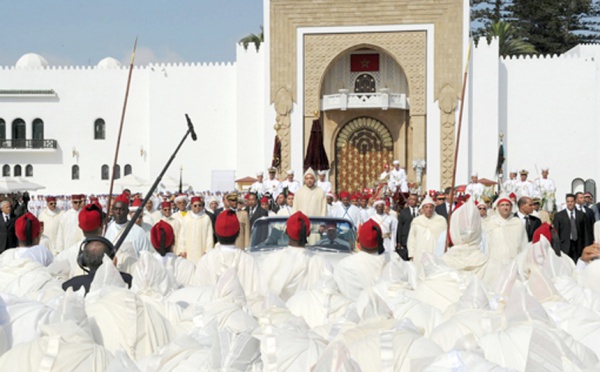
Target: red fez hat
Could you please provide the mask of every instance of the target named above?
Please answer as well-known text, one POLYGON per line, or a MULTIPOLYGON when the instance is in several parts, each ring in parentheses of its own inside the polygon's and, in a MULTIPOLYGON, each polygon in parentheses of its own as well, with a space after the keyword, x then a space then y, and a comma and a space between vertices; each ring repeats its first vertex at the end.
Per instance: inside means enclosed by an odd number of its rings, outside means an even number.
POLYGON ((368 200, 370 197, 371 196, 367 194, 363 194, 360 196, 360 200, 368 200))
POLYGON ((342 191, 340 194, 340 198, 342 199, 344 198, 348 198, 350 197, 350 193, 346 191, 342 191))
POLYGON ((552 233, 553 227, 550 223, 544 222, 541 226, 537 228, 534 232, 532 240, 532 243, 538 243, 542 235, 546 237, 547 240, 551 243, 552 243, 552 233))
POLYGON ((170 247, 173 245, 175 236, 172 226, 168 223, 162 220, 161 220, 152 227, 150 232, 151 242, 154 248, 157 250, 165 249, 170 247))
POLYGON ((80 198, 79 199, 79 194, 72 194, 71 196, 71 200, 79 200, 80 198))
POLYGON ((289 237, 294 240, 300 241, 302 237, 306 238, 310 232, 310 221, 306 215, 299 211, 289 217, 287 221, 286 232, 289 237), (304 227, 304 231, 302 231, 304 227))
POLYGON ((516 199, 517 197, 515 193, 513 192, 512 191, 509 195, 509 198, 512 199, 516 199))
POLYGON ((133 207, 137 207, 141 206, 142 202, 142 200, 138 198, 135 198, 133 201, 131 206, 133 207))
POLYGON ((45 198, 46 202, 56 202, 56 198, 53 196, 49 196, 45 198))
POLYGON ((353 194, 350 198, 350 200, 359 200, 360 196, 361 195, 354 193, 356 194, 353 194))
POLYGON ((228 209, 228 210, 221 212, 217 217, 215 224, 215 231, 218 236, 223 237, 231 237, 238 233, 240 229, 239 221, 235 212, 228 209))
POLYGON ((120 202, 126 204, 128 207, 130 202, 128 195, 125 193, 123 193, 115 198, 115 203, 118 202, 120 202))
POLYGON ((19 240, 25 242, 29 245, 31 244, 33 240, 39 236, 41 228, 39 220, 35 216, 28 211, 26 214, 18 218, 15 223, 15 234, 19 240))
POLYGON ((288 196, 294 196, 295 194, 294 193, 290 191, 289 193, 288 191, 288 196))
POLYGON ((250 193, 247 193, 244 197, 245 200, 248 200, 250 196, 250 193))
POLYGON ((504 197, 502 198, 501 198, 496 201, 496 205, 498 205, 503 202, 507 202, 511 204, 512 206, 512 202, 513 203, 511 199, 504 197))
POLYGON ((171 202, 167 201, 163 201, 162 203, 161 201, 161 209, 170 208, 171 208, 171 202))
POLYGON ((263 197, 262 197, 260 201, 261 204, 264 204, 269 202, 268 199, 269 198, 263 197))
POLYGON ((202 198, 199 196, 193 196, 191 199, 191 203, 200 202, 202 202, 202 198))
POLYGON ((374 220, 370 219, 360 226, 358 234, 359 242, 363 248, 369 249, 373 249, 378 248, 382 245, 382 235, 380 226, 374 220))
POLYGON ((84 206, 78 215, 79 226, 83 231, 88 232, 93 231, 100 227, 102 223, 102 207, 97 203, 92 203, 84 206))
POLYGON ((95 203, 99 201, 98 197, 90 197, 90 203, 95 203))

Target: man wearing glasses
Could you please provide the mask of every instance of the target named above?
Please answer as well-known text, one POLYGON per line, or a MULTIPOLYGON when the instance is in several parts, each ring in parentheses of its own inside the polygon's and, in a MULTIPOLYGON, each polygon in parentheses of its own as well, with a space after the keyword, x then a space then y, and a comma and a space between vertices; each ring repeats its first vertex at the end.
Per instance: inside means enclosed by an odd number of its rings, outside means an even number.
POLYGON ((58 231, 57 239, 55 245, 55 249, 56 253, 60 253, 63 250, 79 242, 84 238, 83 231, 80 229, 78 221, 78 216, 85 200, 85 195, 81 194, 73 194, 71 200, 72 208, 63 214, 60 220, 60 224, 58 231))
POLYGON ((181 228, 181 224, 179 220, 173 217, 172 212, 171 204, 169 201, 165 201, 160 204, 162 216, 160 220, 168 223, 173 228, 175 239, 172 249, 174 254, 177 256, 181 256, 185 257, 185 252, 180 252, 181 248, 182 249, 180 244, 179 239, 181 228))
POLYGON ((40 212, 39 219, 40 222, 43 223, 44 229, 44 233, 50 240, 53 246, 56 247, 57 243, 58 233, 62 216, 65 213, 57 207, 57 199, 53 196, 47 196, 46 199, 46 207, 40 212))
POLYGON ((182 248, 181 255, 184 251, 187 258, 194 263, 197 263, 202 256, 209 250, 213 248, 214 244, 214 239, 211 219, 204 209, 205 203, 201 196, 195 196, 191 198, 191 210, 182 220, 181 241, 180 243, 182 248))

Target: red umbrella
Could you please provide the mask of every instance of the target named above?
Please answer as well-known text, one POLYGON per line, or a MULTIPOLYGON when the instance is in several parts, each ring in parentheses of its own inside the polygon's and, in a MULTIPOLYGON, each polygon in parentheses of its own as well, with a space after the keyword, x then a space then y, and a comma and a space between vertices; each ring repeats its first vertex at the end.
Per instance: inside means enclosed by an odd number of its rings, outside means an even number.
POLYGON ((304 170, 311 168, 315 171, 324 170, 329 170, 329 161, 323 145, 323 137, 321 125, 319 119, 314 119, 309 140, 306 156, 304 160, 304 170))

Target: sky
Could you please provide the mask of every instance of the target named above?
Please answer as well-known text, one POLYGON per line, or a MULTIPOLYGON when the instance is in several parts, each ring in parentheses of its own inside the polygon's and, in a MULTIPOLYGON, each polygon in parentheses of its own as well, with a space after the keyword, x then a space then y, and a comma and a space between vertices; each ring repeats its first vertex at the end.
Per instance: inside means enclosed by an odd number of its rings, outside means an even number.
POLYGON ((235 44, 243 37, 252 33, 258 34, 263 23, 263 0, 120 0, 80 1, 64 0, 0 0, 0 66, 12 66, 24 54, 31 52, 42 55, 50 65, 96 65, 101 59, 110 56, 128 65, 136 36, 138 41, 135 65, 165 62, 235 62, 235 44))

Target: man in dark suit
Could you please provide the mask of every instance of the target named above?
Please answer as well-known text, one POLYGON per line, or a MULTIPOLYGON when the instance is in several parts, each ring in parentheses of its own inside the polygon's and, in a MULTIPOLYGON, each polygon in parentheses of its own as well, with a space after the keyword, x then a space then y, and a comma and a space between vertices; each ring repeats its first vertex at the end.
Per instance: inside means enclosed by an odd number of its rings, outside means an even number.
POLYGON ((257 194, 251 192, 248 196, 246 204, 247 206, 245 210, 247 211, 249 218, 249 225, 252 230, 255 221, 259 218, 268 216, 268 212, 262 208, 258 205, 258 201, 257 194))
POLYGON ((575 206, 575 195, 571 194, 566 194, 566 208, 556 214, 553 224, 559 236, 561 250, 575 261, 580 257, 584 247, 589 244, 585 244, 584 228, 585 220, 583 213, 577 210, 575 206))
POLYGON ((529 243, 532 241, 535 230, 541 226, 541 221, 539 218, 532 215, 534 208, 533 202, 532 198, 526 196, 522 196, 518 201, 518 210, 515 214, 524 224, 528 239, 529 243))
POLYGON ((584 215, 584 234, 585 238, 584 243, 584 247, 589 245, 593 243, 594 239, 594 235, 593 228, 595 222, 595 218, 594 211, 590 208, 585 205, 585 198, 583 192, 577 192, 575 195, 575 208, 579 211, 584 215))
POLYGON ((0 221, 0 253, 7 249, 16 247, 18 245, 18 241, 15 232, 15 223, 16 219, 12 212, 12 206, 9 200, 5 200, 0 203, 1 217, 2 221, 0 221))
POLYGON ((435 211, 437 214, 443 216, 447 221, 448 217, 448 214, 451 207, 450 203, 447 199, 449 198, 451 189, 450 187, 449 187, 445 189, 444 193, 437 194, 437 198, 436 198, 438 202, 442 202, 440 204, 436 206, 435 211))
POLYGON ((397 245, 396 250, 402 259, 407 261, 409 260, 407 246, 407 241, 410 230, 410 227, 413 219, 419 215, 417 203, 418 197, 415 193, 408 196, 406 207, 400 211, 398 218, 399 222, 397 232, 397 245))

